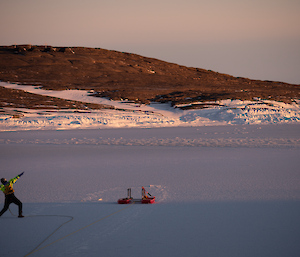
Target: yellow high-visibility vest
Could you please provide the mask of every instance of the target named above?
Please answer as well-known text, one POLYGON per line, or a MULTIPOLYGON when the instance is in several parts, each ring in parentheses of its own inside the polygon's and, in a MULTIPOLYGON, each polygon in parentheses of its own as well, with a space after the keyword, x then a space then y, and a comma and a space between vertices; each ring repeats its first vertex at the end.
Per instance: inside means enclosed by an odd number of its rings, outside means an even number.
POLYGON ((4 194, 7 195, 14 193, 13 184, 19 179, 19 175, 14 178, 8 181, 6 185, 2 185, 0 186, 0 190, 3 191, 4 194))

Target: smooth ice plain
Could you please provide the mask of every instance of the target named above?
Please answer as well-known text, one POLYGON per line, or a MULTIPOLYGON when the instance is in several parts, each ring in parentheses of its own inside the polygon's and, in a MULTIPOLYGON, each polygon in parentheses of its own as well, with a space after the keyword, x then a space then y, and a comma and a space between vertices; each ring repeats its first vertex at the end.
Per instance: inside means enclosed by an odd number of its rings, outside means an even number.
MULTIPOLYGON (((300 184, 299 163, 300 149, 299 144, 300 126, 296 124, 273 125, 243 125, 210 127, 86 130, 0 132, 1 177, 11 178, 25 170, 25 173, 14 186, 18 198, 23 202, 25 219, 19 219, 12 215, 17 213, 17 208, 12 204, 10 210, 0 218, 1 229, 6 232, 0 234, 0 245, 9 251, 10 256, 188 256, 298 256, 300 249, 300 184), (117 199, 126 196, 126 191, 130 186, 134 198, 141 197, 141 186, 145 186, 147 191, 157 197, 154 205, 117 205, 117 199)), ((4 196, 0 201, 3 205, 4 196)))

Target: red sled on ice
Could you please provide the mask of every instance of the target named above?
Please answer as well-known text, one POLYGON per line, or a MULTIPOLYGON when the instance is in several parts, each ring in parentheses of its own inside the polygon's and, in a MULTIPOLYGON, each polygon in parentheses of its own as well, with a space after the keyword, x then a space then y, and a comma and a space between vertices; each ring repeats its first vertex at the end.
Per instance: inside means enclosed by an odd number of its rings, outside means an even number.
POLYGON ((141 203, 144 204, 151 204, 155 202, 155 197, 152 197, 151 194, 150 194, 146 191, 144 187, 142 187, 142 198, 141 203))
POLYGON ((155 202, 155 197, 151 197, 153 198, 146 198, 141 200, 141 203, 144 204, 151 204, 155 202))
POLYGON ((131 196, 131 188, 128 188, 127 191, 127 198, 122 198, 118 200, 118 204, 129 204, 135 202, 139 202, 143 204, 151 204, 155 202, 155 197, 150 194, 146 191, 144 187, 142 187, 142 199, 133 199, 131 196))
POLYGON ((132 202, 133 200, 133 198, 131 196, 131 188, 128 188, 127 191, 127 198, 122 198, 118 200, 118 204, 128 204, 132 202))

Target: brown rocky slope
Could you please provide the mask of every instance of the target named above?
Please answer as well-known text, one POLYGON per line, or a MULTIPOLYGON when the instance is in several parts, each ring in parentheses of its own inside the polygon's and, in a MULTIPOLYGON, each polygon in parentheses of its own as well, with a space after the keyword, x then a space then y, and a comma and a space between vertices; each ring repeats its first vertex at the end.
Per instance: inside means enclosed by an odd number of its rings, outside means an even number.
MULTIPOLYGON (((169 102, 173 105, 198 101, 230 99, 252 100, 254 97, 279 101, 290 103, 294 99, 300 99, 300 85, 291 84, 280 82, 253 80, 247 78, 235 77, 204 69, 187 67, 135 54, 113 51, 97 48, 36 46, 26 45, 0 46, 0 80, 5 81, 41 86, 45 89, 60 90, 71 89, 94 90, 95 96, 108 97, 115 100, 126 99, 147 104, 152 101, 163 102, 169 102)), ((39 96, 15 90, 0 88, 0 106, 5 106, 35 108, 38 106, 55 105, 59 107, 83 109, 82 105, 78 103, 39 96), (38 99, 33 102, 32 98, 38 99)), ((90 104, 89 108, 102 108, 99 106, 90 104)))

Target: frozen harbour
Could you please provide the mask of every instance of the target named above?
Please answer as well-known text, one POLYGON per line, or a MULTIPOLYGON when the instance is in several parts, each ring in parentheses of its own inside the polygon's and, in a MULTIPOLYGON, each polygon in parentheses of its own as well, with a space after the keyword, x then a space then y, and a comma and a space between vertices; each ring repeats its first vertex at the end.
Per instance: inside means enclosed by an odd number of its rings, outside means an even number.
MULTIPOLYGON (((1 156, 1 176, 10 178, 25 170, 24 174, 15 185, 16 195, 24 204, 24 213, 27 217, 20 220, 7 211, 0 219, 1 226, 7 233, 1 234, 0 243, 10 249, 11 256, 44 256, 166 256, 298 256, 300 248, 299 244, 300 184, 299 165, 300 145, 260 145, 266 137, 285 139, 299 138, 299 125, 285 125, 260 125, 187 128, 87 130, 1 132, 1 156), (126 189, 131 186, 133 197, 139 198, 142 185, 158 200, 154 205, 117 205, 117 199, 126 196, 126 189), (208 146, 191 146, 172 144, 172 139, 188 137, 189 138, 206 137, 207 142, 219 138, 220 145, 208 146), (257 145, 223 146, 224 138, 241 139, 252 138, 257 145), (141 145, 148 137, 168 141, 169 145, 151 144, 141 145), (136 145, 125 144, 112 138, 122 137, 127 142, 140 142, 136 145), (100 137, 108 140, 103 144, 94 144, 100 137), (30 253, 38 246, 37 252, 30 253)), ((18 209, 12 203, 11 210, 15 215, 18 209)))
MULTIPOLYGON (((0 219, 1 229, 6 232, 0 234, 0 245, 9 251, 9 256, 198 256, 298 256, 300 249, 300 175, 299 170, 300 158, 300 125, 297 119, 297 104, 276 112, 265 108, 257 109, 251 124, 243 119, 235 119, 244 109, 225 108, 209 109, 211 115, 204 117, 201 111, 182 112, 160 107, 144 110, 153 112, 169 121, 171 117, 178 122, 168 127, 163 121, 159 126, 151 121, 145 127, 145 120, 140 118, 140 126, 132 120, 120 129, 115 126, 121 116, 116 116, 110 124, 116 124, 108 129, 106 125, 88 126, 67 122, 75 117, 73 113, 61 115, 59 123, 42 122, 44 115, 27 112, 20 120, 3 115, 0 125, 0 145, 1 177, 11 178, 25 170, 25 173, 14 186, 17 196, 23 203, 25 219, 19 219, 12 215, 18 213, 14 204, 0 219), (141 186, 145 186, 147 191, 157 197, 154 205, 117 205, 118 198, 125 197, 127 188, 132 188, 132 197, 139 198, 141 194, 141 186), (195 118, 184 124, 180 118, 184 114, 195 118)), ((0 205, 5 200, 1 196, 0 205)))

